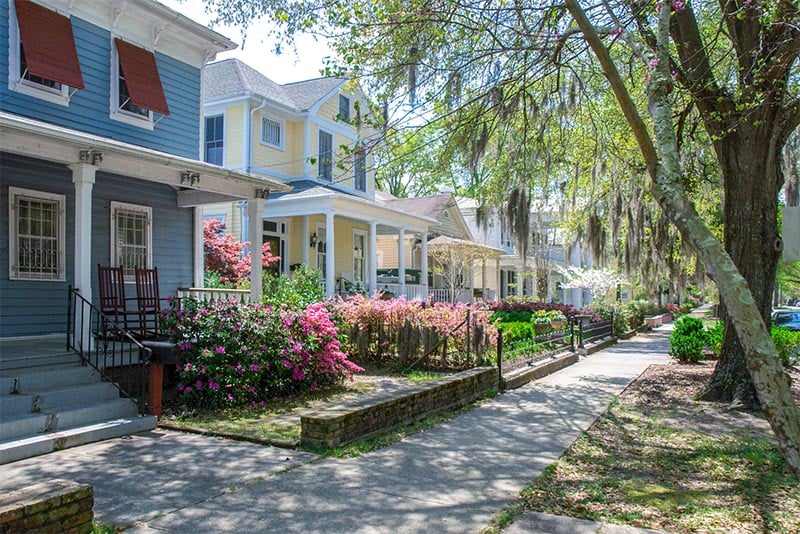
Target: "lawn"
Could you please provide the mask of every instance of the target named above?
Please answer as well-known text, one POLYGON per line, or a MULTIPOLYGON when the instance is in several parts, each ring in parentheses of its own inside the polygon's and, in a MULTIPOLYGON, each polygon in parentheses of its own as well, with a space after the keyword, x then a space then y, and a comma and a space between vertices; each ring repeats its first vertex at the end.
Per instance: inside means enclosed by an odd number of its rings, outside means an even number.
MULTIPOLYGON (((528 510, 676 532, 800 532, 800 484, 789 470, 761 414, 728 410, 726 406, 692 400, 712 369, 712 362, 698 365, 667 364, 651 367, 619 397, 586 433, 582 434, 557 462, 551 465, 529 486, 522 491, 518 500, 496 517, 486 532, 496 532, 518 514, 528 510)), ((794 372, 796 390, 800 374, 794 372)))

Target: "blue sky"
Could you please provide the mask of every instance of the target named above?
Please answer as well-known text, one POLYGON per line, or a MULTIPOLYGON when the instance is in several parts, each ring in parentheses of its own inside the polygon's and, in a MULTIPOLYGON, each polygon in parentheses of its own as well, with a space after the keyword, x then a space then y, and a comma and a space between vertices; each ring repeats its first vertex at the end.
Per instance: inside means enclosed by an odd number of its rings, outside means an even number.
MULTIPOLYGON (((324 58, 332 54, 324 43, 319 42, 308 36, 299 36, 297 40, 298 46, 298 54, 291 50, 277 56, 273 53, 275 42, 260 37, 269 27, 269 21, 260 21, 249 28, 246 42, 242 48, 242 33, 239 27, 218 26, 212 28, 240 45, 235 51, 218 55, 217 60, 235 57, 246 63, 276 82, 285 83, 320 77, 320 69, 324 66, 324 58)), ((163 4, 198 22, 210 27, 209 22, 211 17, 204 10, 205 3, 201 0, 158 0, 163 4)))

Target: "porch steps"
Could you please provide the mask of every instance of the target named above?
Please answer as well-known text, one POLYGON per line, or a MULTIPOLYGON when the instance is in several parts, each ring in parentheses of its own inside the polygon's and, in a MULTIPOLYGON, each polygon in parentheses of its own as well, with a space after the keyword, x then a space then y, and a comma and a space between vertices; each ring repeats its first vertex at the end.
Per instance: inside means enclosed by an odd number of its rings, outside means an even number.
POLYGON ((81 366, 80 359, 76 354, 50 354, 40 356, 27 354, 14 356, 3 354, 0 381, 0 465, 25 458, 87 443, 154 429, 158 420, 153 416, 139 417, 136 404, 129 399, 121 397, 116 387, 111 382, 103 382, 98 372, 89 367, 81 366))

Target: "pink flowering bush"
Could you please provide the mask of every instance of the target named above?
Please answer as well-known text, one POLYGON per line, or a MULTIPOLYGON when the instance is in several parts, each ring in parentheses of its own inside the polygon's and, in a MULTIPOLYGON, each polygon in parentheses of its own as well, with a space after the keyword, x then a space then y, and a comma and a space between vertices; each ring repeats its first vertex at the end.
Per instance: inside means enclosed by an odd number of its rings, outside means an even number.
POLYGON ((338 332, 324 303, 311 305, 301 311, 279 310, 270 306, 240 304, 233 302, 219 302, 205 303, 184 299, 180 309, 174 307, 165 313, 165 323, 172 340, 177 343, 181 353, 181 362, 178 366, 179 383, 178 387, 182 400, 188 407, 209 409, 227 406, 258 403, 273 398, 297 394, 341 381, 362 369, 348 360, 347 355, 342 351, 338 332))
POLYGON ((489 323, 487 314, 481 310, 478 305, 439 303, 430 304, 401 298, 384 300, 378 296, 353 295, 346 300, 335 301, 333 305, 338 322, 349 329, 345 348, 351 357, 363 363, 369 361, 382 363, 412 360, 421 368, 430 367, 466 368, 481 364, 488 351, 496 346, 497 329, 489 323), (432 344, 437 344, 441 348, 431 355, 432 344), (469 325, 465 322, 469 314, 469 325))

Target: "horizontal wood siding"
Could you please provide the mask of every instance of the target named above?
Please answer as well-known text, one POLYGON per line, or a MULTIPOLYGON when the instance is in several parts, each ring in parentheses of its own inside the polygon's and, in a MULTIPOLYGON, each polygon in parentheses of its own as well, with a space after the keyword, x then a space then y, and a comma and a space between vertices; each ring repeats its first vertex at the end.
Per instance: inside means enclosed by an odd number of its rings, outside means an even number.
POLYGON ((17 114, 133 144, 182 156, 197 159, 199 154, 200 102, 200 70, 159 52, 155 56, 170 111, 170 116, 155 115, 156 122, 153 131, 111 119, 110 114, 111 68, 110 64, 112 40, 111 32, 72 16, 73 28, 80 65, 86 89, 76 91, 66 107, 10 90, 8 84, 9 55, 8 0, 0 0, 0 72, 0 109, 17 114))
MULTIPOLYGON (((176 191, 170 186, 99 172, 93 192, 93 241, 92 246, 93 266, 93 300, 98 300, 96 264, 110 265, 110 226, 111 222, 110 203, 115 201, 152 207, 152 215, 153 265, 158 267, 160 296, 165 297, 176 294, 177 287, 191 287, 193 283, 193 221, 192 210, 187 208, 177 208, 177 200, 176 191)), ((126 289, 126 296, 135 297, 135 286, 131 283, 126 289)))
POLYGON ((0 154, 0 232, 0 337, 60 333, 66 332, 67 301, 68 287, 74 279, 73 263, 74 223, 74 189, 71 170, 65 166, 9 154, 0 154), (66 195, 65 213, 66 235, 65 251, 66 281, 33 281, 9 279, 9 186, 21 187, 44 192, 66 195))

